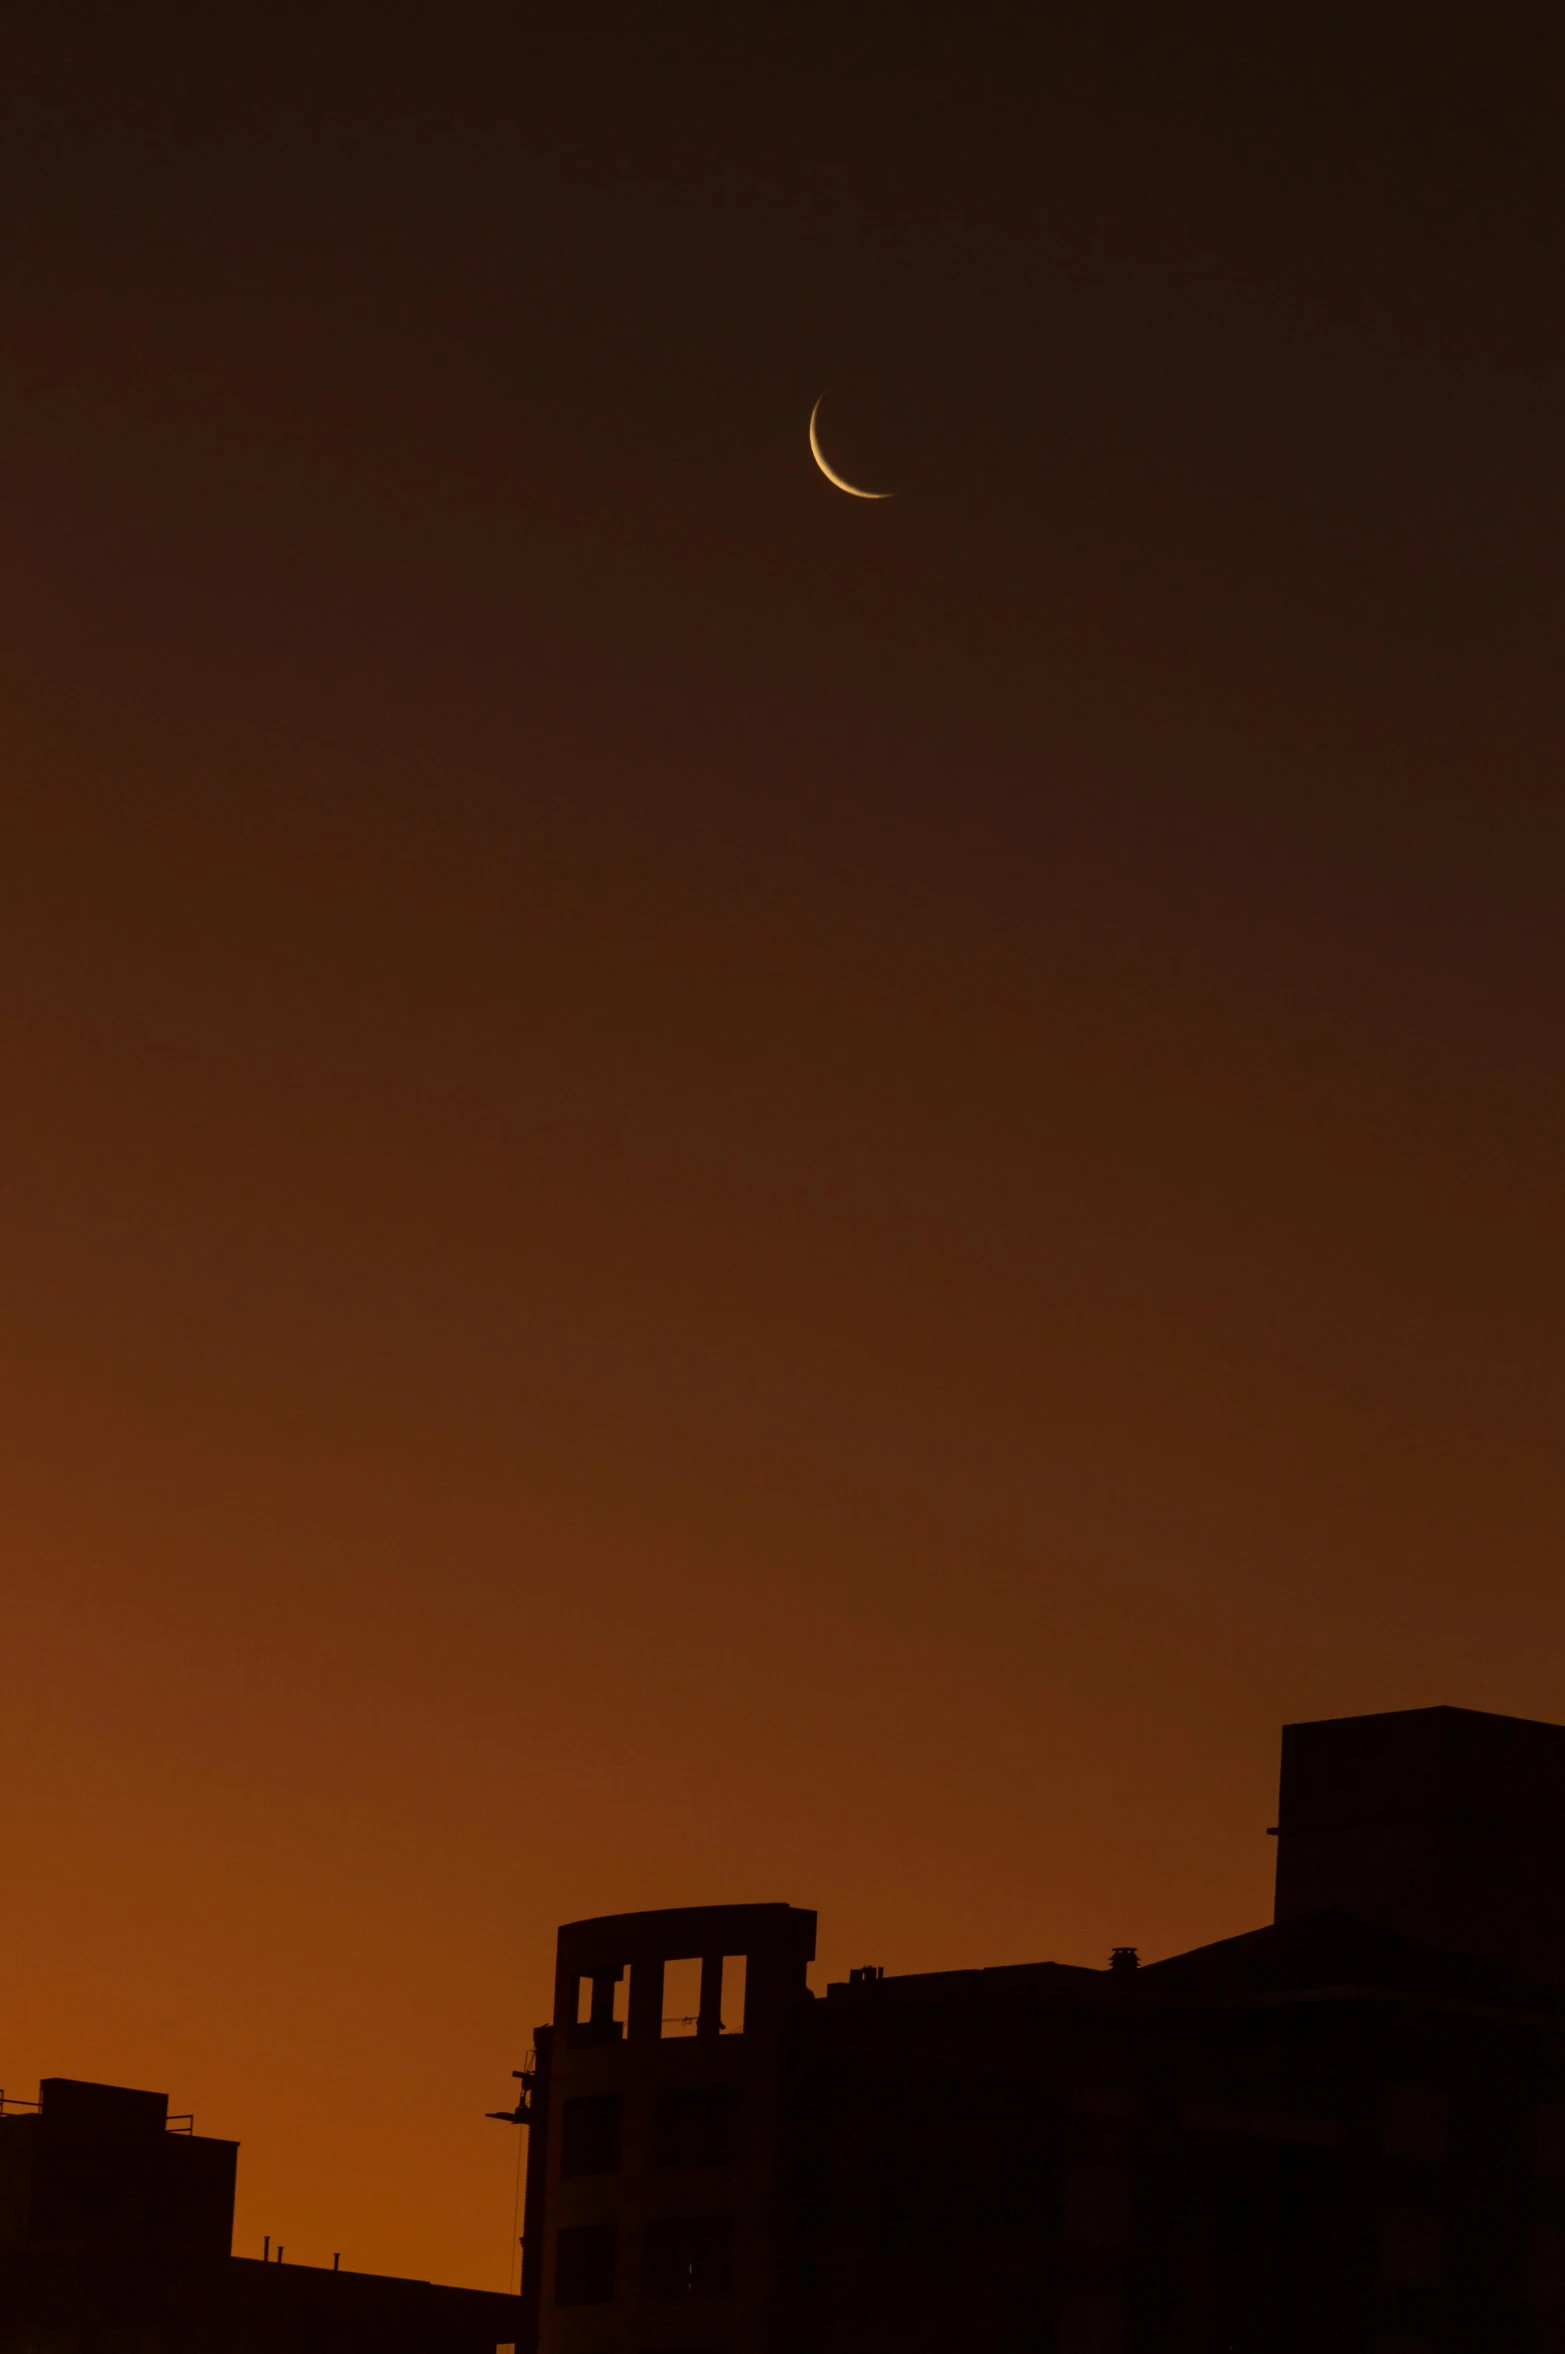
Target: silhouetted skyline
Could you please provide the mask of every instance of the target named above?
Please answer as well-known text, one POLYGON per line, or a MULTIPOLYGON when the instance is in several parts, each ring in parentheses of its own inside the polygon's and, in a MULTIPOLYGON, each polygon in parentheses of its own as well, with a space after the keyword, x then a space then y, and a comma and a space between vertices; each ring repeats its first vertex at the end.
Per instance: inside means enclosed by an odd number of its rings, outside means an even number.
POLYGON ((1565 1727, 1442 1706, 1283 1728, 1273 1922, 1148 1964, 1126 1943, 1095 1967, 1043 1957, 908 1974, 865 1962, 814 1995, 817 1914, 782 1902, 663 1908, 576 1921, 558 1930, 552 2015, 537 2025, 513 2109, 488 2116, 526 2137, 519 2296, 286 2261, 268 2237, 258 2258, 232 2249, 237 2151, 145 2089, 46 2077, 35 2103, 0 2095, 0 2344, 21 2354, 109 2354, 132 2339, 149 2354, 690 2354, 895 2354, 1046 2345, 1060 2354, 1403 2354, 1534 2354, 1555 2344, 1565 2310, 1565 1807, 1565 1727))
POLYGON ((514 2354, 522 2315, 516 2297, 342 2267, 338 2250, 327 2267, 289 2264, 268 2237, 257 2255, 232 2246, 238 2149, 235 2142, 196 2133, 193 2113, 170 2117, 167 2095, 143 2089, 50 2076, 40 2082, 36 2101, 0 2095, 0 2346, 9 2354, 113 2354, 133 2345, 139 2354, 497 2354, 514 2354))
POLYGON ((623 2354, 700 2346, 709 2354, 962 2354, 973 2346, 1053 2349, 1055 2354, 1532 2353, 1558 2343, 1565 2297, 1565 1910, 1561 1897, 1565 1727, 1438 1707, 1292 1725, 1283 1730, 1274 1921, 1146 1966, 1124 1945, 1097 1966, 1019 1956, 911 1975, 864 1963, 812 1998, 816 1914, 782 1904, 660 1910, 574 1922, 559 1930, 553 2016, 539 2026, 529 2090, 525 2260, 518 2354, 623 2354), (693 2021, 673 1984, 700 1985, 693 2021))

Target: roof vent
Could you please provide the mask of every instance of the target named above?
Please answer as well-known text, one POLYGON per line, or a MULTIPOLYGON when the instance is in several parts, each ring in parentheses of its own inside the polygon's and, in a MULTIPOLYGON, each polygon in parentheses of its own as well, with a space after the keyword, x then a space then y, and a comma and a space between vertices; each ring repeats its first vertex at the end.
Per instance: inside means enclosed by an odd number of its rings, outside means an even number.
POLYGON ((1111 1952, 1110 1967, 1113 1972, 1135 1972, 1139 1967, 1139 1950, 1134 1946, 1117 1946, 1111 1952))

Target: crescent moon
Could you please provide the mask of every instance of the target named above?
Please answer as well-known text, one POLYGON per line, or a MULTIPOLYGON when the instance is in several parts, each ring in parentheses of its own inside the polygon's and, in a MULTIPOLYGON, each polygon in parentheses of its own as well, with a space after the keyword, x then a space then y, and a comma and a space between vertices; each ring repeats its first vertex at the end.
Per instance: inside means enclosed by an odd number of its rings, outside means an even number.
POLYGON ((823 475, 838 489, 858 499, 881 500, 897 496, 895 492, 878 492, 862 489, 848 481, 831 466, 824 454, 818 436, 816 422, 824 394, 816 403, 811 413, 809 428, 809 444, 812 456, 823 475))

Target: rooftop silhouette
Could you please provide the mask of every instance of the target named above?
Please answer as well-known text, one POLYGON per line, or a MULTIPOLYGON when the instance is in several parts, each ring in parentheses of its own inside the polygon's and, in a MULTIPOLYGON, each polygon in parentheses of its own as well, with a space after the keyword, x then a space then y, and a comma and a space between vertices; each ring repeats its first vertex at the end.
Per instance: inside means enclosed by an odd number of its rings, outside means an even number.
POLYGON ((1565 1728, 1440 1707, 1284 1728, 1272 1923, 1159 1960, 1121 1944, 1095 1966, 1049 1959, 899 1975, 868 1962, 813 1996, 816 1915, 788 1904, 723 1905, 600 1916, 558 1931, 554 2007, 503 2120, 529 2131, 522 2288, 516 2297, 231 2254, 238 2144, 198 2134, 160 2093, 51 2077, 28 2102, 0 2095, 0 2354, 494 2354, 967 2354, 973 2347, 1103 2354, 1559 2354, 1565 2329, 1565 1728))
POLYGON ((518 2307, 515 2298, 415 2281, 236 2257, 231 2254, 238 2143, 197 2135, 190 2116, 171 2118, 162 2093, 55 2077, 42 2080, 35 2102, 0 2095, 0 2348, 7 2354, 293 2354, 486 2354, 516 2338, 518 2307))
POLYGON ((527 2197, 523 2354, 949 2354, 1042 2347, 1058 2354, 1499 2354, 1565 2347, 1565 1728, 1438 1707, 1294 1726, 1284 1730, 1273 1923, 1150 1964, 1124 1945, 1097 1968, 1050 1960, 901 1976, 867 1964, 814 1999, 805 1982, 816 1917, 785 1905, 697 1908, 578 1921, 559 1931, 554 2018, 537 2030, 527 2197), (671 2002, 675 1973, 698 1991, 671 2002))

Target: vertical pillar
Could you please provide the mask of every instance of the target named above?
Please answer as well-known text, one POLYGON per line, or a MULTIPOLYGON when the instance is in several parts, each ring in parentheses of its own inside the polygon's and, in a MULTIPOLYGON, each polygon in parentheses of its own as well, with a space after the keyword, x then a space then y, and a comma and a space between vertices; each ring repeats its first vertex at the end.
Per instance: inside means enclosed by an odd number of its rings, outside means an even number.
POLYGON ((721 2031, 721 2005, 723 1957, 718 1954, 702 1956, 697 2034, 701 2038, 718 2036, 721 2031))
POLYGON ((592 2027, 608 2036, 614 2026, 614 1988, 625 1973, 622 1966, 595 1970, 591 1973, 592 1995, 590 2022, 592 2027))
POLYGON ((628 2009, 628 2037, 634 2043, 657 2041, 661 2036, 664 1994, 664 1965, 661 1959, 638 1959, 632 1962, 628 2009))

